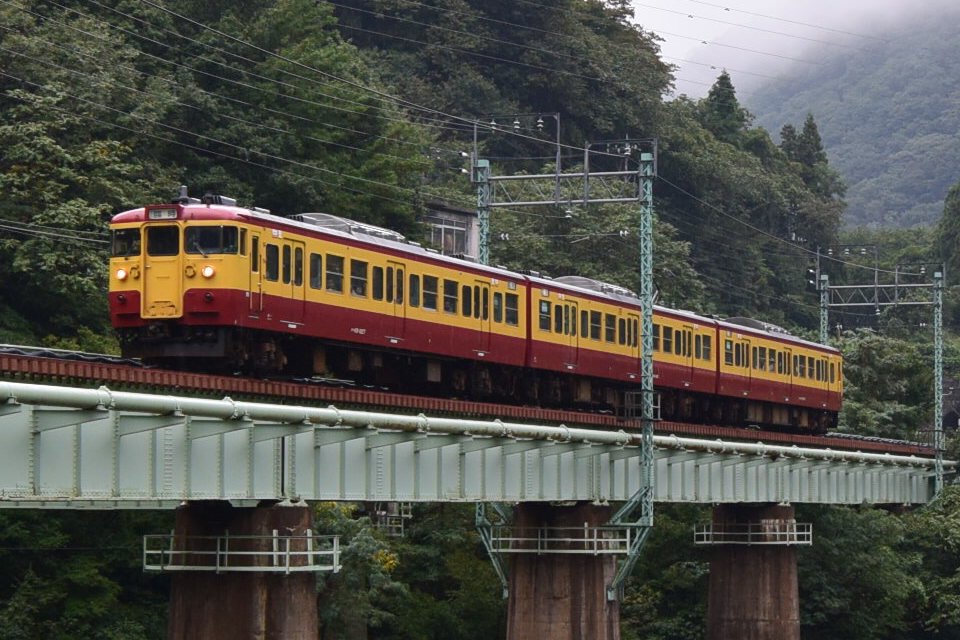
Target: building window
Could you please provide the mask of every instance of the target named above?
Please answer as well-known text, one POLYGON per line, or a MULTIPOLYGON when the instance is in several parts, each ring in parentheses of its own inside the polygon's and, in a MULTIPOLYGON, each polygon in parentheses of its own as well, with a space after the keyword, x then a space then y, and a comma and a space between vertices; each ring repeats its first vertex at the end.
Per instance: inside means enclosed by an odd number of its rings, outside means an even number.
POLYGON ((467 222, 439 214, 425 216, 424 221, 430 226, 431 238, 431 244, 446 255, 463 254, 468 254, 467 222))

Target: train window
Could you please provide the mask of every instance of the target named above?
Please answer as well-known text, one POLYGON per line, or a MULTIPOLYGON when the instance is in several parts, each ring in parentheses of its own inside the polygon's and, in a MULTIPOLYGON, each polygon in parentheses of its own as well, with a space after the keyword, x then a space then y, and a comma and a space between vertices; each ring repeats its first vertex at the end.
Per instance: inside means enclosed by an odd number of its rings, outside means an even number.
POLYGON ((590 311, 590 338, 599 341, 601 338, 601 313, 598 311, 590 311))
POLYGON ((626 321, 626 333, 627 333, 625 341, 628 346, 632 345, 633 337, 633 329, 632 320, 628 319, 626 321))
POLYGON ((551 302, 540 300, 539 319, 539 330, 550 332, 551 314, 551 302))
POLYGON ((251 272, 259 272, 260 261, 260 257, 259 246, 260 246, 258 237, 252 238, 251 255, 251 272))
POLYGON ((483 300, 481 306, 481 287, 474 287, 474 318, 478 319, 482 316, 485 321, 489 316, 489 291, 484 288, 483 295, 483 300))
POLYGON ((793 357, 793 377, 799 377, 799 357, 795 355, 793 357))
POLYGON ((587 311, 580 311, 580 329, 582 338, 587 338, 589 333, 589 315, 587 311))
POLYGON ((684 355, 688 357, 692 355, 692 331, 685 331, 685 344, 684 355))
POLYGON ((735 344, 734 353, 735 366, 740 367, 744 366, 743 349, 743 345, 738 343, 735 344))
MULTIPOLYGON (((782 352, 777 352, 777 373, 782 375, 787 373, 784 368, 784 362, 785 354, 782 352)), ((788 354, 786 357, 789 358, 788 354)))
POLYGON ((804 378, 806 377, 806 366, 805 368, 806 358, 803 356, 798 356, 799 366, 799 377, 804 378))
POLYGON ((342 293, 343 289, 344 258, 339 256, 331 255, 327 255, 326 280, 326 290, 331 292, 342 293))
POLYGON ((112 231, 112 236, 111 255, 114 257, 120 257, 139 256, 141 252, 141 239, 140 230, 136 228, 118 229, 112 231))
POLYGON ((247 255, 247 229, 240 229, 239 244, 239 249, 240 255, 245 256, 247 255))
POLYGON ((371 272, 371 297, 375 300, 383 300, 384 294, 384 271, 382 267, 374 266, 371 272))
POLYGON ((462 286, 462 296, 463 300, 462 305, 462 314, 466 317, 473 315, 473 298, 470 286, 462 286))
POLYGON ((433 276, 423 275, 423 309, 437 310, 437 302, 439 281, 437 277, 433 276))
POLYGON ((518 309, 519 307, 517 294, 507 293, 505 297, 505 321, 507 325, 518 326, 519 322, 519 316, 518 309))
POLYGON ((570 335, 576 337, 578 331, 577 326, 578 319, 577 318, 577 310, 576 306, 571 306, 571 326, 570 335))
POLYGON ((712 360, 712 337, 706 334, 703 338, 703 359, 707 361, 712 360))
MULTIPOLYGON (((394 281, 394 270, 392 267, 388 267, 386 273, 386 298, 387 302, 393 302, 394 294, 394 289, 393 285, 394 281)), ((379 267, 374 268, 379 270, 379 267)))
POLYGON ((458 299, 458 286, 456 281, 444 279, 444 285, 443 308, 445 312, 455 314, 457 313, 458 299))
POLYGON ((503 294, 495 291, 493 298, 493 320, 499 323, 503 321, 503 311, 502 306, 503 302, 502 300, 503 294))
POLYGON ((771 348, 768 352, 768 370, 772 373, 776 371, 776 351, 771 348))
POLYGON ((171 256, 179 254, 179 227, 171 225, 153 226, 147 228, 147 254, 151 256, 171 256))
POLYGON ((661 328, 659 324, 655 323, 654 322, 652 336, 653 334, 653 351, 660 351, 660 338, 661 328))
POLYGON ((410 295, 410 307, 418 307, 420 303, 420 275, 411 274, 409 277, 410 281, 409 283, 410 295))
POLYGON ((396 304, 404 304, 404 269, 396 268, 396 283, 394 300, 396 304))
POLYGON ((835 375, 835 364, 834 362, 830 362, 829 367, 829 381, 831 384, 836 382, 835 375))
POLYGON ((365 297, 367 295, 368 273, 368 262, 351 259, 351 277, 350 288, 353 295, 365 297))
POLYGON ((270 281, 279 281, 279 246, 272 244, 265 244, 265 272, 264 277, 270 281))
POLYGON ((557 304, 554 309, 554 332, 559 334, 563 334, 564 330, 563 316, 564 306, 565 305, 557 304))
POLYGON ((637 319, 633 319, 631 322, 633 330, 632 341, 632 346, 637 348, 638 344, 639 328, 639 323, 637 319))
POLYGON ((294 280, 293 284, 296 286, 302 286, 303 282, 303 249, 298 247, 294 252, 294 280))
POLYGON ((815 366, 814 363, 815 361, 813 357, 807 357, 808 365, 807 369, 809 378, 814 379, 815 375, 814 370, 815 366))
POLYGON ((696 359, 702 359, 702 336, 698 334, 695 337, 695 342, 694 355, 696 359))
POLYGON ((767 349, 764 347, 759 347, 758 351, 759 353, 759 360, 758 365, 754 367, 764 372, 766 370, 767 356, 767 349))
POLYGON ((673 353, 673 328, 665 325, 662 329, 663 336, 663 340, 662 345, 664 353, 673 353))
POLYGON ((734 360, 733 349, 733 342, 728 339, 725 342, 725 352, 724 361, 726 365, 733 365, 734 360))
POLYGON ((616 339, 616 317, 611 314, 605 314, 605 342, 614 343, 616 339))
POLYGON ((284 284, 289 284, 291 280, 291 248, 288 244, 282 247, 282 266, 281 270, 282 274, 282 280, 284 284))
POLYGON ((319 254, 311 253, 309 257, 309 261, 308 265, 309 269, 309 286, 313 289, 322 289, 322 256, 319 254))
POLYGON ((193 226, 186 228, 184 234, 184 242, 186 254, 200 254, 204 256, 212 254, 236 254, 238 250, 238 228, 233 226, 193 226))
POLYGON ((626 329, 626 320, 621 317, 618 321, 618 344, 625 345, 627 340, 626 329))

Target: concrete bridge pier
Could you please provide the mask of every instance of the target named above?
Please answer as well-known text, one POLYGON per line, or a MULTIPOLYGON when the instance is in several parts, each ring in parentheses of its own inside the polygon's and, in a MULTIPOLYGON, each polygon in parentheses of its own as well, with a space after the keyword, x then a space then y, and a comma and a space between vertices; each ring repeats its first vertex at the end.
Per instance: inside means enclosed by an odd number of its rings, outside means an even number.
MULTIPOLYGON (((599 555, 552 553, 540 554, 528 552, 513 554, 509 564, 509 591, 507 629, 507 640, 619 640, 620 611, 618 602, 606 600, 606 588, 615 578, 617 556, 608 554, 599 555)), ((533 531, 541 527, 594 527, 608 523, 612 509, 581 502, 572 507, 560 507, 546 503, 521 503, 514 508, 514 531, 533 531)))
MULTIPOLYGON (((318 618, 316 598, 316 575, 311 572, 294 573, 246 571, 187 570, 172 572, 168 633, 168 639, 203 638, 207 640, 233 640, 237 638, 258 638, 264 640, 291 638, 318 638, 318 618)), ((280 504, 250 508, 237 508, 224 501, 201 501, 186 503, 176 509, 174 539, 179 550, 216 552, 218 542, 198 536, 222 537, 229 531, 231 551, 259 553, 250 556, 236 555, 231 562, 252 567, 265 561, 263 552, 269 552, 273 546, 267 538, 276 531, 278 536, 304 536, 312 527, 312 510, 303 503, 292 506, 280 504), (238 536, 263 536, 260 540, 243 539, 238 536)), ((207 565, 212 557, 185 553, 181 557, 185 564, 207 565)), ((180 554, 173 553, 175 561, 180 554)))
POLYGON ((714 507, 712 526, 697 532, 697 543, 713 545, 710 567, 707 634, 708 640, 799 640, 800 636, 797 566, 797 544, 810 544, 810 529, 795 523, 793 506, 757 504, 722 504, 714 507))

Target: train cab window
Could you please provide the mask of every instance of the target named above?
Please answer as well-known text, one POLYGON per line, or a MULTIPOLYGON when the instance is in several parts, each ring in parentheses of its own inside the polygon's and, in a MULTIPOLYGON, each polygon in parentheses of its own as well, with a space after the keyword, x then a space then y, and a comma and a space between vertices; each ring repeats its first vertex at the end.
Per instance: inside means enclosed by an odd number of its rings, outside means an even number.
POLYGON ((519 322, 519 307, 517 294, 513 294, 507 293, 505 297, 505 324, 513 326, 518 326, 519 322))
POLYGON ((152 226, 147 228, 147 254, 156 257, 177 255, 179 252, 179 227, 172 225, 166 225, 164 226, 152 226))
POLYGON ((415 308, 420 306, 420 276, 412 273, 409 277, 410 302, 410 306, 415 308))
POLYGON ((589 315, 587 311, 581 311, 580 314, 580 334, 582 338, 587 338, 589 334, 589 315))
POLYGON ((554 332, 560 334, 564 334, 564 327, 563 318, 564 306, 560 304, 557 304, 554 309, 554 332))
POLYGON ((424 309, 437 310, 438 289, 439 281, 437 277, 424 275, 423 278, 423 296, 422 300, 424 309))
POLYGON ((598 311, 590 311, 590 338, 599 341, 601 338, 601 313, 598 311))
POLYGON ((350 286, 351 294, 364 297, 367 295, 368 275, 368 262, 352 259, 351 262, 351 277, 350 286))
POLYGON ((298 247, 294 251, 294 271, 293 284, 296 286, 302 286, 303 282, 303 249, 298 247))
POLYGON ((457 313, 458 299, 458 286, 456 281, 444 279, 444 284, 443 308, 445 312, 455 314, 457 313))
POLYGON ((724 351, 725 349, 724 361, 726 365, 733 365, 734 361, 734 355, 733 344, 732 340, 725 340, 724 351))
POLYGON ((626 320, 621 317, 618 321, 618 345, 625 345, 627 341, 626 320))
POLYGON ((493 318, 494 322, 501 323, 503 320, 503 293, 495 292, 493 296, 493 318))
POLYGON ((383 300, 384 296, 384 271, 382 267, 374 266, 371 272, 371 297, 375 300, 383 300))
POLYGON ((291 246, 285 245, 282 249, 282 280, 284 284, 289 284, 291 280, 291 246))
POLYGON ((259 237, 253 237, 251 245, 251 271, 255 273, 259 271, 260 264, 259 237))
POLYGON ((236 254, 238 250, 238 228, 233 226, 192 226, 185 229, 184 236, 185 251, 189 254, 200 254, 204 256, 212 254, 236 254))
POLYGON ((652 337, 653 335, 653 343, 652 347, 654 351, 660 351, 660 338, 661 328, 659 324, 655 323, 653 325, 652 337))
POLYGON ((117 229, 112 231, 111 255, 114 257, 120 257, 139 256, 141 252, 141 237, 140 230, 136 228, 130 228, 128 229, 117 229))
POLYGON ((344 258, 340 256, 327 255, 326 278, 326 290, 330 292, 342 293, 343 291, 344 258))
POLYGON ((467 286, 462 286, 462 314, 466 317, 473 315, 473 299, 471 287, 467 286))
MULTIPOLYGON (((399 268, 396 269, 395 280, 396 284, 394 294, 394 302, 397 304, 404 304, 404 270, 399 268)), ((388 293, 389 295, 389 288, 388 293)))
POLYGON ((703 359, 707 361, 712 361, 712 337, 706 334, 703 338, 703 359))
POLYGON ((662 345, 664 353, 673 353, 673 335, 674 331, 672 327, 665 326, 662 328, 663 334, 662 339, 663 337, 662 345))
POLYGON ((614 343, 616 340, 616 317, 611 314, 605 314, 605 341, 609 343, 614 343))
MULTIPOLYGON (((388 267, 386 271, 386 302, 393 302, 394 296, 394 267, 388 267)), ((381 273, 381 279, 383 276, 383 272, 381 267, 374 267, 374 273, 379 269, 381 273)), ((381 284, 381 290, 383 287, 381 282, 381 284)))
POLYGON ((550 332, 551 316, 551 304, 549 301, 541 300, 539 310, 539 330, 550 332))
POLYGON ((308 267, 309 271, 308 279, 310 288, 315 289, 322 289, 322 256, 319 254, 311 253, 309 257, 308 267))
POLYGON ((265 244, 265 272, 264 277, 270 281, 279 281, 280 257, 279 246, 272 244, 265 244))

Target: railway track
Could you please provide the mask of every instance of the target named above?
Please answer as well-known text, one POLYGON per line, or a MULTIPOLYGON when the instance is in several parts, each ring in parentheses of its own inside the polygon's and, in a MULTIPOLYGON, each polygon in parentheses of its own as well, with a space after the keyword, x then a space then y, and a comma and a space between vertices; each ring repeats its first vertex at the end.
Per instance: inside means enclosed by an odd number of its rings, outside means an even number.
MULTIPOLYGON (((347 380, 276 380, 205 374, 149 368, 135 361, 105 355, 0 344, 0 379, 84 387, 104 385, 113 389, 145 392, 218 397, 229 396, 235 399, 305 404, 331 404, 339 407, 381 411, 398 411, 470 418, 498 419, 611 430, 631 430, 639 425, 613 415, 407 395, 354 386, 347 380)), ((933 448, 924 444, 844 434, 819 436, 665 421, 656 424, 657 434, 769 443, 879 453, 933 457, 933 448)))

